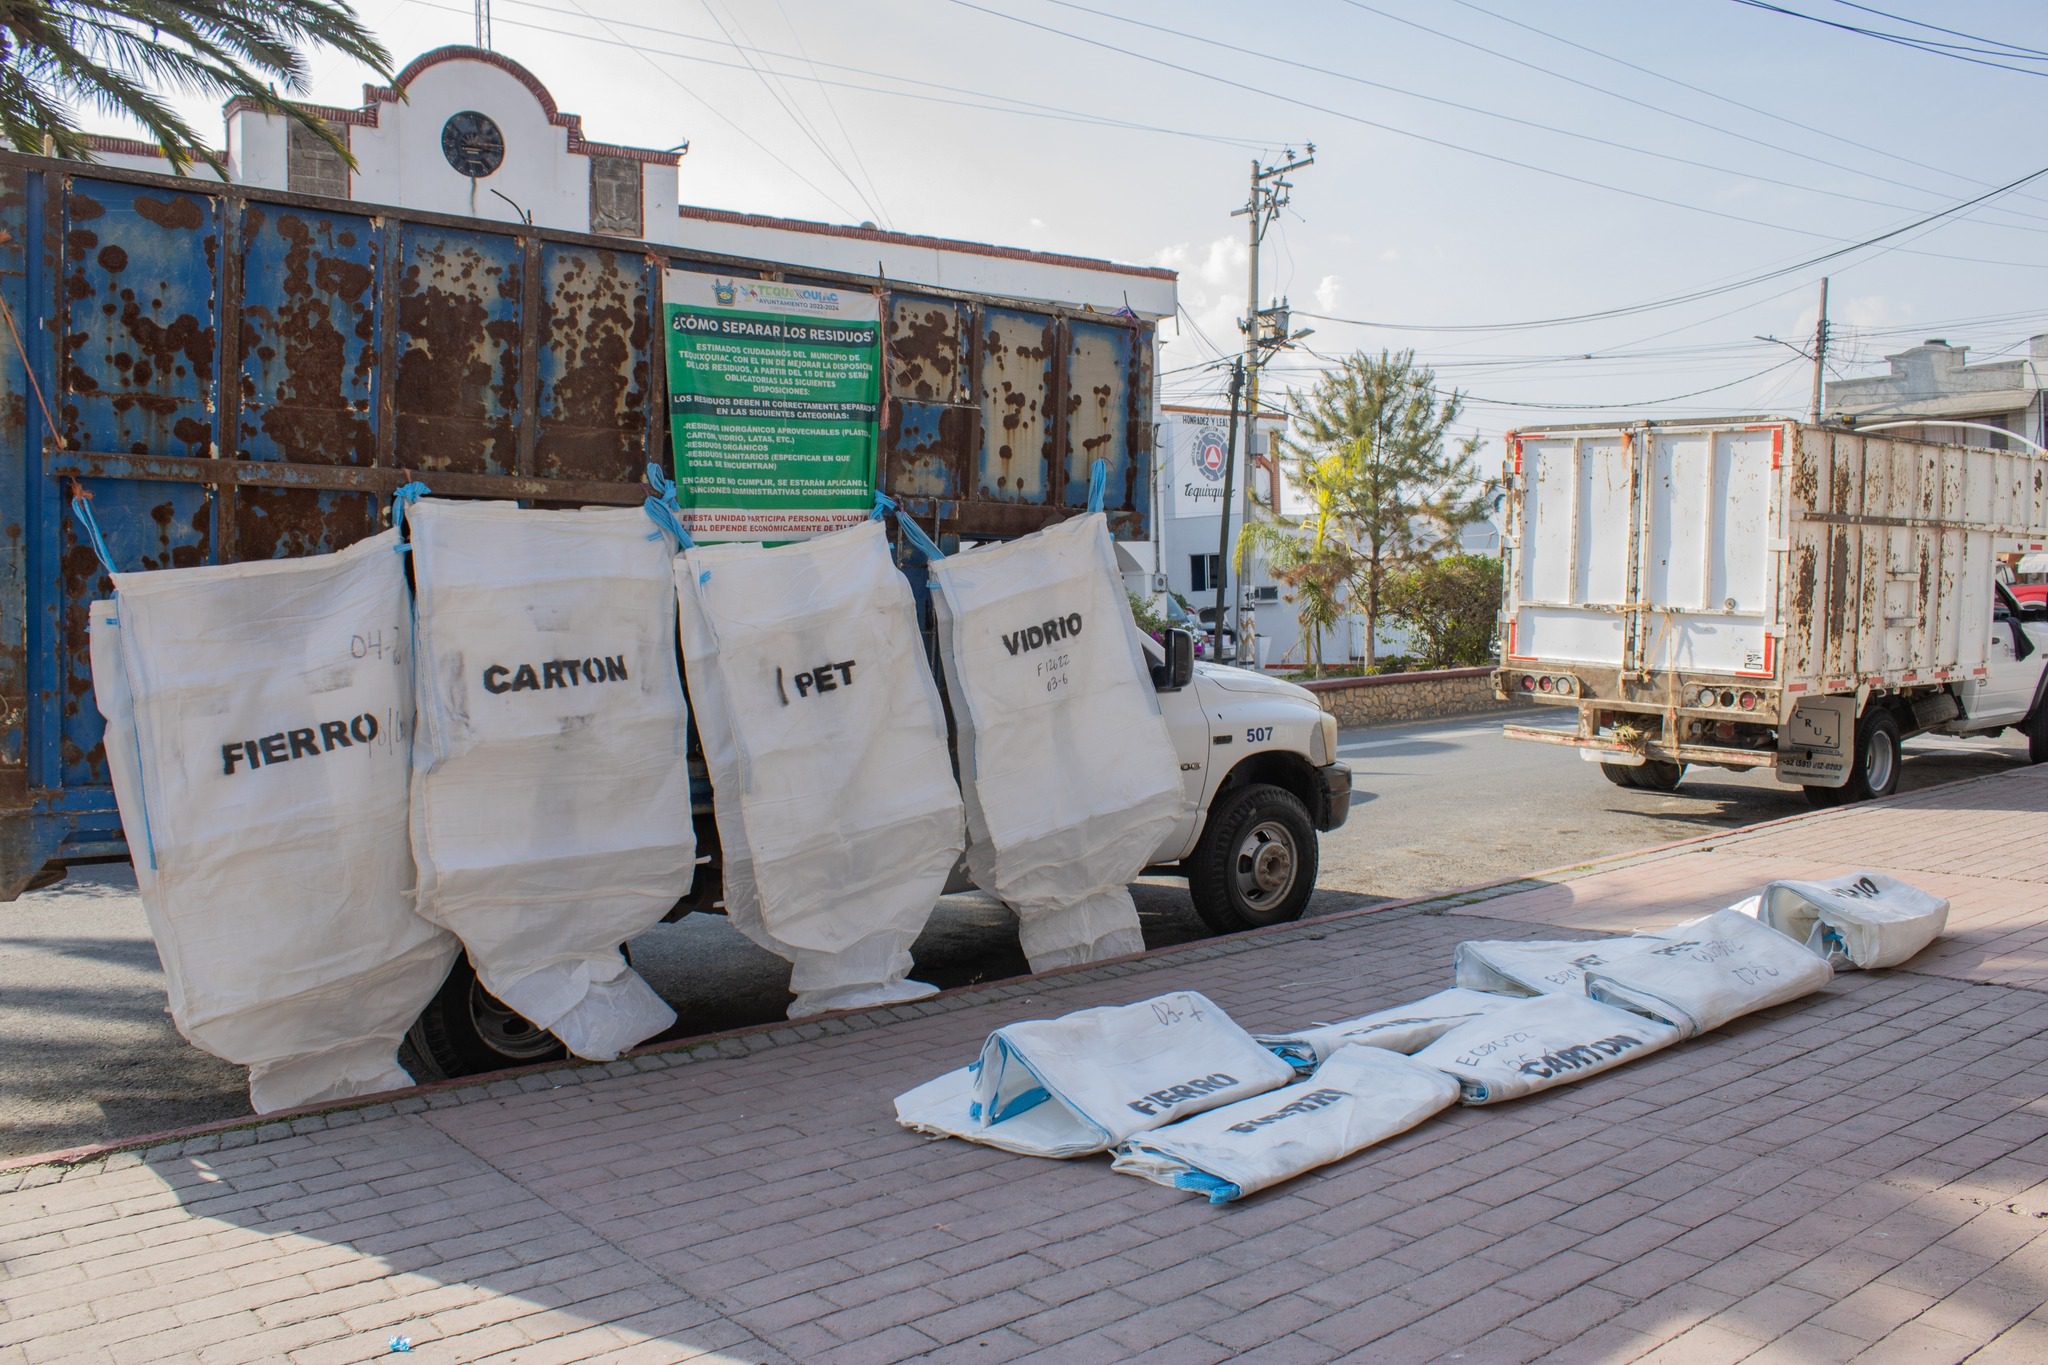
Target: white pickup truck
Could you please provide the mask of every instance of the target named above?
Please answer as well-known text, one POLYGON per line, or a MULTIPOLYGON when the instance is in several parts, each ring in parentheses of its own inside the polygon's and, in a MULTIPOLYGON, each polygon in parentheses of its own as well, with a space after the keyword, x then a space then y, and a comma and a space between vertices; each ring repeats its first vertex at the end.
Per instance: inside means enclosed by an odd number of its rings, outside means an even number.
MULTIPOLYGON (((1179 760, 1186 795, 1181 819, 1153 857, 1146 873, 1186 877, 1194 907, 1206 926, 1220 934, 1298 919, 1315 887, 1319 861, 1318 832, 1338 828, 1349 816, 1351 770, 1337 759, 1337 723, 1303 687, 1239 668, 1196 662, 1191 634, 1174 628, 1164 632, 1164 643, 1140 636, 1179 760)), ((429 1073, 455 1077, 560 1057, 560 1044, 484 992, 465 958, 459 958, 449 978, 415 1024, 407 1041, 429 1073)), ((694 749, 691 762, 697 848, 711 855, 689 894, 666 918, 723 908, 709 781, 694 749)), ((971 890, 962 862, 947 891, 971 890)))
POLYGON ((1900 742, 1915 733, 1986 734, 2022 729, 2035 762, 2048 760, 2048 612, 2017 602, 1996 575, 2000 556, 2039 550, 2048 538, 2048 456, 1767 418, 1565 426, 1510 433, 1499 695, 1576 709, 1575 731, 1507 726, 1510 737, 1577 748, 1618 785, 1672 791, 1690 765, 1769 769, 1821 806, 1888 794, 1898 784, 1900 742))

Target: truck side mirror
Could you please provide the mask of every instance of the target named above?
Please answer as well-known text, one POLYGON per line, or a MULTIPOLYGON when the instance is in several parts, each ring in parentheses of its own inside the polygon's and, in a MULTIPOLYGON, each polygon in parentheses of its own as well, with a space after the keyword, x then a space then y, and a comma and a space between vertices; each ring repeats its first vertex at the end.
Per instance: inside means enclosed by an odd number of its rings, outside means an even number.
POLYGON ((1163 663, 1154 666, 1152 671, 1156 690, 1160 692, 1178 691, 1186 687, 1192 679, 1194 670, 1194 645, 1192 635, 1184 629, 1168 628, 1162 633, 1161 642, 1165 655, 1163 663))

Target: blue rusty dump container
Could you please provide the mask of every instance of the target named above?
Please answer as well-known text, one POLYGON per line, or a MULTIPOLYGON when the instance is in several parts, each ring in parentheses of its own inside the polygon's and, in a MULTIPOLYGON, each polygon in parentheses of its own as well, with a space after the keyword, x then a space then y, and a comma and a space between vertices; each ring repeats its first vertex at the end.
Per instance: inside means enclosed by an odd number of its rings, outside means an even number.
POLYGON ((666 268, 877 290, 883 313, 882 485, 936 533, 984 541, 1028 533, 1084 505, 1091 461, 1109 461, 1108 510, 1119 537, 1144 537, 1150 525, 1152 323, 600 237, 402 211, 0 154, 0 289, 16 332, 0 336, 0 900, 12 898, 49 860, 124 853, 91 686, 86 611, 112 588, 66 510, 72 487, 87 493, 117 565, 152 570, 313 554, 338 549, 387 525, 390 492, 417 477, 439 494, 560 505, 638 504, 644 465, 670 459, 658 317, 666 268))

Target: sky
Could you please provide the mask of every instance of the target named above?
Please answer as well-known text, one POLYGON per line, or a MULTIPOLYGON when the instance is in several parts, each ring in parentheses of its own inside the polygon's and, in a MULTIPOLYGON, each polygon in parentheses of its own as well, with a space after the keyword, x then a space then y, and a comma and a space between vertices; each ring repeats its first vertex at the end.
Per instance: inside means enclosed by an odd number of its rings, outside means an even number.
MULTIPOLYGON (((1246 199, 1250 166, 1315 147, 1260 255, 1264 303, 1283 295, 1312 336, 1268 367, 1265 398, 1276 401, 1346 353, 1407 349, 1465 396, 1464 427, 1496 452, 1503 429, 1620 417, 1805 412, 1819 278, 1830 276, 1831 377, 1884 373, 1884 356, 1934 336, 1971 349, 1972 362, 2025 352, 2028 335, 2048 331, 2048 175, 1957 213, 1956 206, 2047 167, 2048 5, 2029 0, 1368 0, 638 0, 494 0, 491 46, 532 69, 593 139, 662 148, 690 140, 680 179, 685 203, 844 222, 1168 266, 1179 271, 1183 316, 1162 323, 1161 383, 1167 401, 1220 401, 1246 300, 1246 199), (1912 48, 1828 25, 1853 25, 1945 46, 1912 48)), ((472 6, 459 0, 360 0, 358 11, 402 64, 421 50, 474 37, 472 6)), ((353 106, 368 72, 325 53, 313 59, 306 99, 353 106)), ((183 100, 193 125, 217 137, 219 113, 206 99, 183 100)))

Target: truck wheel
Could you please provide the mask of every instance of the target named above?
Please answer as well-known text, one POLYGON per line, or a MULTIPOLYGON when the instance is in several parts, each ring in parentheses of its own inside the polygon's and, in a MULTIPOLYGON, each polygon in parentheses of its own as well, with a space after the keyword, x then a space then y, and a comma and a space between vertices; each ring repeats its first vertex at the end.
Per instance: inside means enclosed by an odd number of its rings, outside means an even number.
POLYGON ((1646 790, 1668 793, 1677 789, 1681 781, 1687 765, 1663 760, 1647 760, 1640 766, 1632 771, 1633 785, 1646 790))
POLYGON ((1889 795, 1896 790, 1899 778, 1901 737, 1899 725, 1889 711, 1879 709, 1867 711, 1857 727, 1855 760, 1848 780, 1840 790, 1841 800, 1848 802, 1860 801, 1889 795))
POLYGON ((1318 846, 1313 824, 1303 802, 1281 787, 1255 783, 1224 795, 1212 813, 1199 843, 1185 863, 1192 900, 1199 916, 1213 932, 1227 933, 1298 920, 1314 888, 1318 867, 1318 846))
POLYGON ((465 954, 458 956, 445 982, 407 1033, 406 1043, 442 1080, 560 1059, 567 1054, 559 1040, 502 1004, 483 987, 465 954))
POLYGON ((1599 766, 1604 777, 1616 786, 1624 788, 1633 788, 1637 786, 1634 776, 1636 768, 1626 765, 1602 762, 1599 766))
POLYGON ((2026 727, 2029 746, 2029 758, 2032 763, 2048 763, 2048 699, 2037 705, 2026 727))

